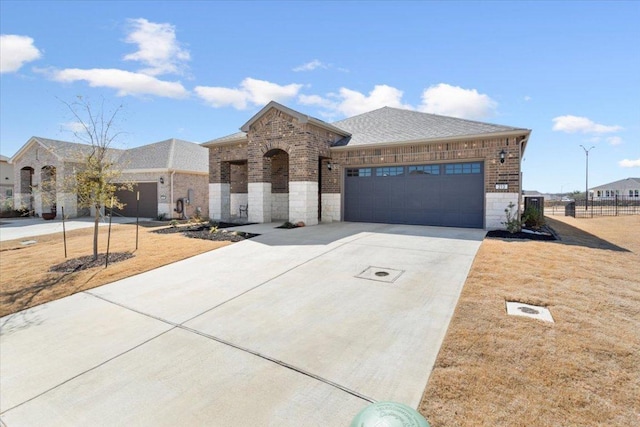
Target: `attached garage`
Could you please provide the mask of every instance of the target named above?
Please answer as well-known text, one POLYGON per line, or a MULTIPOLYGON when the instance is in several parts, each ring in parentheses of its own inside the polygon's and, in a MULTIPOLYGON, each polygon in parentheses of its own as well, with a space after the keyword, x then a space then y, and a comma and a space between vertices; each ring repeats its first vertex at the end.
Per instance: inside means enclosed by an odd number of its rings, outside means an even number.
POLYGON ((123 190, 118 190, 115 194, 119 201, 125 204, 122 210, 114 209, 119 215, 127 217, 136 217, 137 192, 139 191, 140 195, 139 204, 139 210, 138 215, 142 218, 156 218, 158 215, 158 196, 157 183, 153 182, 151 183, 138 183, 133 186, 133 191, 123 190))
POLYGON ((440 226, 482 228, 484 224, 484 162, 467 162, 465 163, 454 163, 347 168, 345 172, 344 217, 345 221, 407 224, 440 226))

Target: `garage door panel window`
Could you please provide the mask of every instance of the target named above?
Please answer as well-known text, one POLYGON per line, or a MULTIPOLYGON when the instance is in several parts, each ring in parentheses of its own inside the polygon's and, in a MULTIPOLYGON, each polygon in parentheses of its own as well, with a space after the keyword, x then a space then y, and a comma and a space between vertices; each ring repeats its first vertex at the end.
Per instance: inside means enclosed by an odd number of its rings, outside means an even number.
POLYGON ((379 177, 402 176, 404 173, 404 167, 379 167, 381 168, 376 168, 376 176, 379 177))
POLYGON ((436 175, 440 175, 440 165, 417 165, 415 166, 409 166, 409 175, 413 176, 436 175))
POLYGON ((454 164, 445 164, 445 173, 450 175, 451 174, 477 174, 481 173, 481 163, 458 163, 454 164))
POLYGON ((349 168, 351 169, 347 169, 347 176, 350 177, 370 177, 371 175, 371 168, 349 168))

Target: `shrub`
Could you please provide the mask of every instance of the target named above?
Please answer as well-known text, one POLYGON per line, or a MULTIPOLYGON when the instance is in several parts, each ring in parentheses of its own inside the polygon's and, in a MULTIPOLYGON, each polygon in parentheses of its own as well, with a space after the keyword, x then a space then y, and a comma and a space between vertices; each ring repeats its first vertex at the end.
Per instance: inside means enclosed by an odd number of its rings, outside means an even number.
POLYGON ((516 205, 512 202, 510 202, 507 208, 504 210, 506 218, 506 221, 502 223, 510 233, 515 233, 520 231, 522 226, 522 222, 517 217, 517 212, 514 214, 513 209, 516 205))
POLYGON ((537 207, 530 205, 525 210, 522 216, 522 222, 529 228, 533 228, 535 229, 544 226, 545 222, 544 217, 541 212, 537 207))

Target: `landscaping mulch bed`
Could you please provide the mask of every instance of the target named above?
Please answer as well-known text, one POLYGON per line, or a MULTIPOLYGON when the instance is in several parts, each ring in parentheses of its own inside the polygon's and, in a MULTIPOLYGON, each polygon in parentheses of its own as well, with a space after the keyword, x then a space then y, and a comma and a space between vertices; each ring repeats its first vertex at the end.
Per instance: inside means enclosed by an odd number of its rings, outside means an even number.
MULTIPOLYGON (((163 234, 182 233, 185 237, 216 241, 225 241, 236 242, 241 241, 258 236, 258 234, 236 231, 229 231, 221 229, 211 232, 212 225, 208 224, 203 224, 183 226, 163 228, 158 230, 153 230, 154 233, 163 234)), ((218 227, 232 226, 235 227, 235 224, 223 223, 219 223, 218 227)))
MULTIPOLYGON (((62 263, 53 266, 48 270, 52 272, 67 273, 84 270, 95 267, 100 266, 104 267, 106 263, 106 254, 103 253, 98 255, 97 259, 94 259, 92 255, 70 259, 62 263)), ((109 254, 109 264, 115 263, 129 259, 135 256, 130 252, 118 252, 109 254)))
POLYGON ((553 241, 558 240, 554 231, 549 226, 545 226, 538 230, 529 230, 533 232, 527 232, 523 231, 512 233, 506 230, 495 230, 489 231, 486 235, 487 238, 510 239, 528 240, 543 241, 553 241))

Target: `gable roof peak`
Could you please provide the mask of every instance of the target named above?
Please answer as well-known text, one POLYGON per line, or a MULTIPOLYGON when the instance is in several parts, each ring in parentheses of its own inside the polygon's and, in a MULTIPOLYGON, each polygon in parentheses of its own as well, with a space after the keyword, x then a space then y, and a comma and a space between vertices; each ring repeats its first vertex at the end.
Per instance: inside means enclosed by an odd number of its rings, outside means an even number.
POLYGON ((350 134, 345 131, 317 118, 301 113, 272 100, 242 126, 240 130, 244 132, 248 132, 251 126, 265 114, 272 109, 276 109, 284 113, 297 119, 301 124, 310 123, 343 136, 350 136, 350 134))

